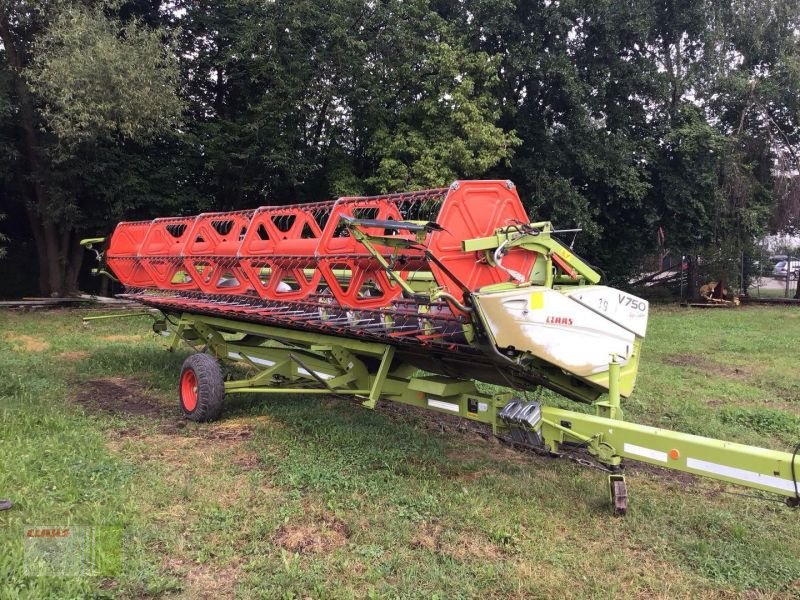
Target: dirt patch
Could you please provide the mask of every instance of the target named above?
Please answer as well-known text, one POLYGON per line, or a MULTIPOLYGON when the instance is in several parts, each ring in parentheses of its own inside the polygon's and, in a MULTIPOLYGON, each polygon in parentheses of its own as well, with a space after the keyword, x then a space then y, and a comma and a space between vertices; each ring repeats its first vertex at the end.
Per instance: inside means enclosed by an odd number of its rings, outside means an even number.
POLYGON ((491 426, 481 423, 467 420, 457 416, 440 413, 423 408, 392 402, 383 401, 379 405, 379 409, 384 413, 404 422, 409 423, 426 430, 437 433, 456 433, 473 438, 479 438, 483 440, 495 439, 491 432, 491 426))
POLYGON ((142 339, 142 335, 110 335, 106 336, 101 336, 100 339, 111 342, 130 342, 139 341, 142 339))
POLYGON ((190 570, 186 576, 186 582, 188 587, 187 594, 190 598, 214 600, 218 598, 233 597, 233 592, 239 576, 239 569, 234 567, 222 568, 206 565, 200 565, 190 570))
POLYGON ((692 367, 697 366, 698 358, 692 355, 680 354, 673 355, 668 355, 662 358, 660 361, 669 366, 684 367, 692 367))
POLYGON ((202 469, 213 465, 217 455, 215 449, 200 443, 198 437, 190 436, 177 436, 165 434, 150 434, 140 433, 136 435, 128 435, 124 437, 113 437, 108 440, 107 445, 113 452, 125 454, 134 458, 138 461, 152 461, 175 466, 184 469, 195 468, 202 469))
POLYGON ((470 471, 464 470, 459 471, 455 470, 451 476, 451 478, 464 483, 473 482, 485 476, 491 475, 495 472, 487 470, 474 470, 470 471))
POLYGON ((414 548, 421 549, 436 553, 440 551, 442 530, 440 525, 431 523, 427 523, 416 531, 410 542, 414 548))
POLYGON ((336 517, 326 516, 315 523, 295 525, 288 524, 281 527, 277 530, 274 539, 275 544, 289 551, 304 554, 313 554, 330 552, 344 545, 349 537, 349 531, 345 523, 336 517))
MULTIPOLYGON (((685 489, 691 488, 696 489, 702 488, 699 484, 700 478, 690 473, 669 469, 646 463, 632 461, 626 462, 625 471, 625 475, 632 476, 645 475, 655 480, 676 485, 680 488, 685 489)), ((709 490, 705 490, 703 494, 709 497, 717 494, 709 490)))
POLYGON ((254 425, 246 422, 233 420, 231 421, 223 421, 210 426, 203 427, 197 431, 203 438, 226 442, 237 442, 251 439, 254 433, 254 425))
POLYGON ((731 366, 722 364, 706 358, 694 355, 682 354, 667 355, 659 360, 663 363, 670 366, 689 368, 702 373, 729 378, 747 379, 753 375, 749 368, 731 366))
POLYGON ((62 352, 57 355, 60 359, 67 361, 74 362, 82 360, 90 356, 90 353, 86 351, 65 351, 67 352, 62 352))
POLYGON ((6 334, 5 338, 11 342, 15 351, 32 352, 42 352, 47 350, 50 348, 50 344, 42 339, 27 335, 6 334))
MULTIPOLYGON (((161 433, 168 435, 173 435, 184 434, 189 422, 179 417, 175 420, 165 420, 162 424, 160 428, 161 433)), ((136 430, 131 430, 134 435, 136 430)))
POLYGON ((177 558, 169 558, 164 560, 163 570, 183 579, 184 583, 183 595, 188 598, 196 599, 203 599, 230 598, 234 596, 234 588, 240 576, 240 569, 236 566, 220 567, 213 564, 198 564, 177 558))
POLYGON ((481 559, 498 559, 504 554, 499 546, 480 535, 466 532, 461 533, 454 539, 443 541, 443 529, 441 525, 434 523, 427 523, 418 529, 414 534, 411 540, 411 544, 413 548, 426 550, 433 553, 447 555, 458 560, 481 559))
POLYGON ((78 383, 79 390, 72 400, 76 404, 80 405, 92 412, 104 412, 114 414, 137 415, 159 418, 175 412, 164 406, 157 398, 149 394, 147 388, 139 381, 129 378, 112 377, 85 381, 78 383))
MULTIPOLYGON (((154 437, 149 430, 134 426, 117 429, 110 433, 112 439, 120 443, 126 440, 136 440, 160 438, 169 439, 172 435, 196 444, 201 440, 205 447, 224 448, 235 448, 242 442, 252 438, 257 424, 268 418, 257 417, 253 419, 236 419, 214 423, 204 423, 196 424, 183 418, 177 409, 164 404, 158 399, 148 395, 146 389, 134 380, 111 378, 113 379, 94 380, 80 384, 85 387, 73 401, 96 411, 141 415, 152 418, 159 423, 158 432, 154 437), (122 398, 117 385, 122 385, 129 394, 128 398, 122 398)), ((241 466, 252 462, 249 458, 241 466)), ((173 442, 179 447, 183 442, 173 442)))
POLYGON ((263 467, 263 462, 259 456, 253 452, 245 451, 236 452, 230 463, 245 471, 255 470, 263 467))
POLYGON ((176 412, 176 420, 167 420, 162 424, 161 432, 165 434, 177 434, 194 437, 216 442, 222 442, 228 445, 234 445, 238 442, 251 439, 254 435, 256 426, 263 424, 267 424, 271 427, 281 426, 268 417, 263 415, 250 418, 236 418, 210 423, 204 423, 186 429, 191 423, 176 412))
POLYGON ((143 439, 146 435, 143 429, 133 426, 127 427, 110 430, 107 434, 109 438, 115 445, 119 446, 127 440, 138 440, 143 439))
POLYGON ((497 545, 481 536, 467 533, 462 533, 454 542, 444 545, 442 549, 444 553, 458 560, 481 559, 489 560, 500 558, 503 554, 501 549, 497 545))

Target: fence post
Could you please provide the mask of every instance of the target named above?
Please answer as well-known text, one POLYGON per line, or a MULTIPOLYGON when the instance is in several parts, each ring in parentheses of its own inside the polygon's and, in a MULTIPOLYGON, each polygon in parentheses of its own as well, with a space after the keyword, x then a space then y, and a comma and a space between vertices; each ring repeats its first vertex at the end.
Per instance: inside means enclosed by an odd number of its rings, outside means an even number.
POLYGON ((798 270, 798 275, 796 279, 795 280, 795 288, 794 299, 800 300, 800 267, 798 270))
POLYGON ((791 276, 791 272, 792 258, 790 254, 787 258, 787 265, 785 283, 785 293, 784 297, 787 298, 789 297, 789 288, 791 276))

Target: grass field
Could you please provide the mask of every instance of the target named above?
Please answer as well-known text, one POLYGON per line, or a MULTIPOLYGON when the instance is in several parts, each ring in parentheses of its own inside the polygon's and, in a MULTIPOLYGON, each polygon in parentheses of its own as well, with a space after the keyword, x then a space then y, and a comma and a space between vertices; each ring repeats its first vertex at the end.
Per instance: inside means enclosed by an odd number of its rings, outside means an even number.
POLYGON ((794 298, 795 294, 795 283, 791 281, 790 288, 788 291, 784 288, 770 288, 750 289, 750 296, 754 298, 794 298))
MULTIPOLYGON (((184 353, 166 354, 145 319, 103 322, 84 329, 77 311, 34 314, 0 313, 0 496, 15 500, 15 509, 0 514, 0 598, 433 598, 800 597, 800 513, 778 503, 728 494, 745 490, 629 462, 627 473, 632 506, 624 520, 609 515, 604 473, 571 462, 525 455, 460 427, 411 410, 369 411, 336 399, 237 397, 228 401, 223 421, 205 425, 186 424, 177 414, 176 383, 184 353), (65 578, 24 576, 22 528, 33 525, 118 526, 124 533, 124 567, 116 577, 65 578)), ((734 310, 657 309, 652 319, 637 390, 624 406, 629 420, 779 449, 790 449, 800 438, 800 309, 753 307, 734 310)), ((569 402, 546 396, 546 401, 572 407, 569 402)))

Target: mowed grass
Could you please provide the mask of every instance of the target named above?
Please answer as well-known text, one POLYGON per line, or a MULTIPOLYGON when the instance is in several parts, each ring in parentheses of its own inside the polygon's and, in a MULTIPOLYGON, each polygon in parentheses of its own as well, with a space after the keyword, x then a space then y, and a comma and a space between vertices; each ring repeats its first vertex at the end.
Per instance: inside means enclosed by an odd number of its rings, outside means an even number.
MULTIPOLYGON (((20 313, 0 313, 0 496, 15 500, 15 509, 0 514, 0 598, 424 598, 797 597, 800 593, 800 513, 775 502, 728 494, 747 490, 629 463, 627 471, 632 506, 624 519, 610 517, 604 473, 569 462, 526 455, 458 428, 453 420, 436 422, 415 411, 369 411, 339 399, 239 397, 229 399, 223 420, 213 424, 187 424, 177 415, 176 380, 185 352, 166 354, 163 339, 150 334, 148 318, 101 322, 83 328, 79 312, 20 313), (115 577, 53 578, 24 575, 22 528, 33 525, 85 525, 122 527, 125 537, 123 570, 115 577)), ((624 405, 629 420, 789 451, 800 437, 800 370, 796 351, 800 337, 800 309, 755 307, 732 310, 657 309, 651 320, 637 391, 624 405)), ((567 407, 572 404, 546 395, 547 400, 567 407)))

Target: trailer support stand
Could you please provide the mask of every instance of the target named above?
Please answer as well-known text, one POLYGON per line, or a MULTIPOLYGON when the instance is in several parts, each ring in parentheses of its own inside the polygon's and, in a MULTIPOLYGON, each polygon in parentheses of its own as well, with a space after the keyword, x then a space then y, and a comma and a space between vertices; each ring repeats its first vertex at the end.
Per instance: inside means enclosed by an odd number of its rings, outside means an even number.
POLYGON ((616 355, 612 355, 608 371, 609 382, 607 399, 604 401, 599 401, 594 403, 597 415, 606 418, 623 420, 623 413, 621 407, 620 376, 620 364, 616 355))

